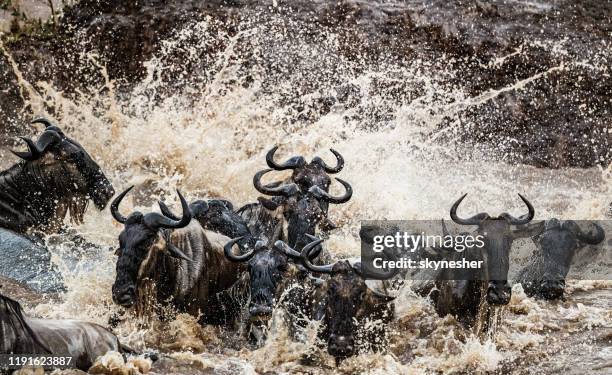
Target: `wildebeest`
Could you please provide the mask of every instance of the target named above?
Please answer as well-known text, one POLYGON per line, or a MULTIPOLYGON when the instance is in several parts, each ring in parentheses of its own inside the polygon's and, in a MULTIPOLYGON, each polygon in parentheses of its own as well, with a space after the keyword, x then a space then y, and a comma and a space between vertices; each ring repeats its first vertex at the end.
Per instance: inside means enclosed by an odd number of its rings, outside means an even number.
POLYGON ((53 320, 32 318, 25 316, 19 302, 0 294, 0 343, 0 354, 35 354, 72 357, 72 361, 69 367, 75 367, 86 372, 93 364, 98 357, 103 355, 110 351, 125 352, 131 352, 131 350, 121 345, 117 337, 104 328, 96 324, 73 320, 53 320))
MULTIPOLYGON (((294 260, 299 260, 301 256, 299 252, 291 248, 285 243, 279 240, 272 246, 267 246, 264 241, 258 241, 253 249, 241 255, 236 255, 232 249, 233 245, 242 239, 242 237, 231 240, 224 247, 225 256, 232 262, 245 263, 248 276, 249 294, 248 315, 249 320, 246 329, 253 342, 260 343, 265 337, 265 327, 272 315, 273 310, 276 306, 278 301, 288 285, 297 282, 302 289, 308 284, 307 276, 303 267, 295 263, 294 260)), ((299 308, 300 301, 296 301, 303 293, 297 291, 289 296, 287 305, 289 309, 299 308)), ((312 262, 321 253, 322 247, 310 254, 312 262)))
POLYGON ((257 172, 253 179, 255 187, 260 193, 274 197, 271 199, 259 197, 259 205, 246 206, 237 212, 247 220, 253 235, 266 240, 271 244, 280 239, 286 242, 293 248, 301 249, 308 241, 306 234, 315 235, 317 226, 327 217, 326 208, 321 205, 324 203, 341 204, 349 201, 352 196, 352 188, 349 183, 341 179, 335 178, 345 187, 345 193, 338 197, 333 196, 322 188, 316 185, 312 186, 304 191, 295 183, 285 183, 264 185, 261 181, 262 177, 273 169, 267 169, 257 172))
POLYGON ((201 321, 205 323, 224 324, 232 322, 234 311, 226 311, 215 294, 232 286, 238 278, 239 266, 227 260, 223 253, 223 246, 230 239, 223 235, 203 228, 197 220, 191 220, 191 210, 182 195, 178 193, 183 212, 179 221, 157 213, 143 214, 137 211, 126 217, 119 213, 119 205, 132 186, 118 196, 111 205, 111 211, 114 219, 125 225, 119 237, 119 243, 116 279, 112 289, 114 302, 127 308, 136 305, 137 312, 146 309, 146 300, 162 303, 168 301, 177 309, 197 316, 201 313, 201 321))
POLYGON ((38 119, 33 122, 43 124, 47 127, 36 141, 22 137, 29 151, 12 151, 22 160, 5 171, 0 172, 0 247, 6 250, 0 263, 0 273, 26 283, 40 292, 60 291, 63 287, 63 281, 57 269, 50 261, 50 254, 40 239, 35 236, 40 232, 49 234, 58 232, 66 215, 69 214, 73 222, 81 223, 90 199, 99 210, 103 209, 114 193, 113 187, 98 165, 84 149, 75 141, 67 137, 62 130, 45 119, 38 119), (24 256, 28 256, 31 263, 24 262, 24 256))
POLYGON ((104 209, 107 203, 114 194, 113 186, 97 164, 78 142, 66 136, 61 129, 45 119, 36 119, 33 123, 41 123, 47 126, 36 142, 26 137, 21 137, 28 147, 28 152, 13 151, 22 161, 0 173, 0 226, 22 234, 31 228, 48 233, 56 233, 68 211, 72 220, 78 223, 82 222, 88 201, 92 200, 96 207, 100 210, 104 209))
MULTIPOLYGON (((312 254, 323 241, 312 236, 308 236, 312 241, 302 249, 301 260, 306 269, 316 274, 329 275, 329 279, 319 281, 311 297, 310 312, 311 319, 322 320, 323 328, 320 333, 320 337, 327 342, 328 351, 338 361, 357 354, 361 349, 376 351, 384 350, 387 343, 387 326, 394 316, 393 296, 386 292, 384 287, 373 288, 373 284, 380 284, 384 282, 372 280, 368 283, 362 276, 365 263, 346 260, 339 260, 332 264, 322 265, 316 265, 311 262, 312 254)), ((398 270, 376 270, 378 279, 388 279, 396 274, 398 270)))
MULTIPOLYGON (((275 304, 274 298, 281 294, 288 283, 296 280, 297 276, 293 262, 288 262, 287 251, 283 256, 273 250, 278 240, 299 251, 308 241, 307 235, 314 235, 319 224, 327 218, 326 203, 342 204, 346 202, 352 197, 352 188, 347 182, 337 179, 345 188, 345 194, 339 197, 334 197, 318 185, 311 186, 306 190, 295 183, 276 183, 264 185, 261 180, 264 175, 273 169, 266 169, 255 174, 253 181, 255 188, 261 193, 272 196, 271 200, 260 196, 259 203, 247 205, 237 211, 247 222, 251 236, 263 241, 267 250, 251 253, 255 257, 249 261, 247 270, 251 284, 249 289, 251 293, 249 312, 251 319, 260 323, 269 319, 275 304), (279 274, 279 281, 269 280, 269 275, 279 274)), ((267 160, 281 170, 291 163, 280 165, 273 164, 269 152, 267 160)), ((262 332, 256 332, 260 340, 263 336, 262 332)), ((230 253, 227 257, 233 259, 230 253)))
POLYGON ((534 237, 537 248, 532 259, 519 273, 517 281, 521 283, 526 295, 551 300, 563 298, 565 286, 565 279, 568 273, 575 254, 578 250, 587 245, 595 245, 600 243, 606 238, 603 228, 596 223, 591 223, 594 231, 584 232, 575 221, 561 221, 557 219, 551 219, 545 222, 544 232, 534 237))
MULTIPOLYGON (((328 193, 332 181, 328 175, 339 173, 344 167, 344 159, 340 153, 333 149, 329 149, 337 159, 336 165, 332 167, 326 164, 324 160, 317 156, 308 164, 303 156, 293 156, 284 162, 279 163, 274 160, 274 156, 279 146, 275 146, 266 153, 266 162, 269 167, 277 171, 292 170, 290 181, 296 184, 301 191, 305 192, 315 186, 328 193)), ((325 217, 320 224, 324 230, 330 230, 335 228, 335 225, 331 222, 327 216, 328 208, 328 203, 323 200, 320 204, 325 217)))
MULTIPOLYGON (((492 217, 485 213, 480 213, 467 219, 461 218, 457 215, 457 209, 467 194, 465 194, 454 203, 450 211, 451 219, 456 223, 462 225, 477 225, 477 229, 471 234, 475 236, 481 236, 484 244, 483 248, 472 247, 462 252, 456 251, 449 251, 444 259, 451 261, 459 261, 463 259, 470 261, 483 261, 483 269, 472 269, 444 268, 437 274, 435 282, 436 290, 432 291, 431 296, 438 314, 442 316, 451 314, 467 327, 475 327, 478 322, 486 322, 492 311, 491 306, 507 305, 511 297, 511 287, 508 281, 509 259, 510 251, 513 241, 518 238, 532 236, 539 228, 528 230, 521 228, 512 229, 513 226, 522 226, 530 222, 535 214, 535 210, 529 201, 520 194, 518 195, 528 208, 528 214, 516 218, 507 213, 503 213, 498 217, 492 217)), ((477 327, 478 332, 489 329, 486 323, 477 327)))

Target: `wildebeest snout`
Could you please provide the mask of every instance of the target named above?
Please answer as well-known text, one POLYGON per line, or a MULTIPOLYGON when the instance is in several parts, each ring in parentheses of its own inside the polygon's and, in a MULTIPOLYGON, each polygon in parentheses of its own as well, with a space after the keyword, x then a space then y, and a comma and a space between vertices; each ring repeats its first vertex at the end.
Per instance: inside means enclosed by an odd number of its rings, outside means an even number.
POLYGON ((488 286, 486 300, 491 305, 507 305, 510 301, 512 289, 507 281, 490 281, 488 286))
POLYGON ((354 355, 355 350, 354 339, 352 336, 348 336, 332 334, 329 339, 328 348, 329 354, 337 358, 345 358, 354 355))
POLYGON ((134 286, 130 285, 130 286, 119 288, 113 285, 112 295, 113 301, 117 304, 123 307, 130 307, 134 305, 136 300, 136 291, 134 286))
POLYGON ((554 300, 562 298, 564 293, 565 284, 564 280, 543 280, 540 286, 540 293, 541 297, 547 300, 554 300))

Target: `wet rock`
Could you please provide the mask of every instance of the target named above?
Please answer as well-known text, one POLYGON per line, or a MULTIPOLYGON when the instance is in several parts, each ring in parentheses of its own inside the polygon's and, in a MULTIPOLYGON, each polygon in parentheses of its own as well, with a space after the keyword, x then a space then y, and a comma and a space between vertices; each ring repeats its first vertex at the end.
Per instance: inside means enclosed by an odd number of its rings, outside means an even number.
POLYGON ((0 276, 0 294, 7 296, 24 304, 31 305, 36 305, 45 301, 48 295, 44 295, 36 291, 24 284, 14 280, 0 276))
POLYGON ((2 249, 2 255, 0 258, 0 276, 15 280, 40 293, 52 293, 59 292, 64 290, 63 281, 62 277, 57 268, 52 262, 50 252, 41 244, 8 230, 0 228, 0 249, 2 249))

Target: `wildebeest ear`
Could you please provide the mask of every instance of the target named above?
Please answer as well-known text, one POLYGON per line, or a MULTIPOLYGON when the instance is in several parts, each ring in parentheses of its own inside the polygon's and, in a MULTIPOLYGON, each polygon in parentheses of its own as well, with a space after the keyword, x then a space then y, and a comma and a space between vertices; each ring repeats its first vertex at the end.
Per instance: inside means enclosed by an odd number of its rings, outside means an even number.
POLYGON ((174 245, 168 242, 167 245, 168 255, 175 258, 182 259, 192 262, 193 260, 185 255, 185 254, 174 245))
POLYGON ((272 211, 276 210, 281 204, 281 203, 274 200, 263 197, 259 197, 257 198, 260 203, 265 208, 272 211))

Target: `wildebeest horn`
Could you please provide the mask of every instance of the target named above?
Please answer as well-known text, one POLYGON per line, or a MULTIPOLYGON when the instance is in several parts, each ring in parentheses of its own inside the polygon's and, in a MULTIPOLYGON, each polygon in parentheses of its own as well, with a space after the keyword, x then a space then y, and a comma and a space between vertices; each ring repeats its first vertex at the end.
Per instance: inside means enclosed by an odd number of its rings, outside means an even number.
POLYGON ((535 217, 535 212, 534 208, 530 202, 522 195, 518 194, 521 199, 527 206, 528 210, 528 214, 524 215, 519 218, 516 218, 511 215, 507 213, 500 214, 500 217, 504 217, 510 224, 515 225, 523 225, 528 223, 535 217))
POLYGON ((306 163, 305 159, 301 156, 296 156, 292 157, 282 164, 279 164, 274 161, 274 155, 278 148, 278 146, 275 146, 271 149, 270 149, 266 155, 266 161, 268 166, 273 169, 279 171, 290 169, 295 169, 304 166, 306 163))
POLYGON ((239 241, 245 238, 245 236, 242 236, 231 240, 225 244, 224 249, 224 253, 227 258, 231 261, 236 262, 245 262, 252 258, 257 250, 263 246, 263 242, 259 241, 256 243, 255 247, 248 252, 242 255, 235 255, 232 250, 233 246, 239 241))
POLYGON ((605 237, 605 233, 602 227, 596 223, 592 223, 592 226, 596 229, 594 234, 589 233, 585 233, 578 225, 574 223, 572 229, 576 235, 579 240, 587 244, 595 245, 603 241, 605 237))
POLYGON ((12 153, 18 157, 22 159, 30 161, 38 159, 41 155, 38 151, 34 143, 31 139, 24 137, 18 137, 21 139, 25 142, 28 147, 29 151, 27 152, 22 152, 11 150, 12 153))
POLYGON ((179 190, 176 191, 178 195, 181 203, 182 209, 182 216, 180 220, 174 220, 164 215, 156 213, 150 213, 144 216, 144 224, 153 229, 165 228, 170 229, 175 229, 182 228, 186 226, 190 223, 192 216, 187 202, 179 190))
POLYGON ((337 181, 341 183, 344 187, 346 191, 344 195, 339 197, 332 197, 329 193, 322 189, 318 186, 312 186, 309 190, 309 192, 318 198, 330 203, 335 204, 341 204, 346 202, 350 200, 352 196, 353 192, 351 185, 347 182, 339 178, 336 178, 337 181))
POLYGON ((45 130, 35 144, 31 139, 23 137, 19 137, 25 141, 28 147, 29 151, 27 152, 18 152, 12 151, 15 155, 25 160, 31 161, 36 160, 42 156, 44 152, 58 142, 60 142, 62 138, 59 133, 53 130, 45 130))
MULTIPOLYGON (((291 247, 282 240, 277 240, 274 245, 275 248, 283 252, 284 254, 293 259, 301 259, 301 253, 291 247)), ((321 251, 310 251, 308 255, 311 261, 317 258, 321 251)), ((316 241, 320 239, 313 236, 307 235, 316 241)))
POLYGON ((274 169, 266 169, 256 173, 253 179, 253 183, 256 190, 263 194, 274 196, 284 196, 288 197, 293 195, 300 191, 295 183, 293 183, 276 187, 272 187, 269 185, 262 185, 261 180, 262 176, 267 173, 274 169))
POLYGON ((49 119, 43 118, 37 118, 31 121, 32 124, 40 123, 44 125, 45 125, 46 129, 55 125, 48 120, 49 119))
POLYGON ((299 252, 292 248, 282 240, 278 240, 274 243, 274 247, 282 252, 289 257, 293 259, 300 259, 301 255, 300 252, 299 252))
POLYGON ((46 130, 53 130, 57 132, 61 135, 63 134, 63 133, 59 127, 47 119, 45 118, 37 118, 31 122, 31 124, 35 124, 39 123, 45 125, 46 130))
POLYGON ((455 202, 451 208, 450 213, 451 218, 455 223, 463 225, 477 225, 481 223, 485 219, 489 216, 485 213, 480 213, 471 217, 467 219, 462 219, 457 216, 457 211, 458 207, 463 200, 467 196, 467 192, 455 202))
MULTIPOLYGON (((197 201, 193 202, 189 205, 189 209, 192 216, 196 217, 203 214, 207 211, 209 207, 208 203, 202 200, 197 201)), ((157 201, 160 208, 161 213, 165 216, 174 220, 180 220, 180 218, 170 210, 170 209, 163 201, 157 201)))
POLYGON ((127 220, 127 218, 122 215, 119 211, 119 206, 124 197, 132 190, 134 186, 133 185, 129 187, 115 198, 112 203, 110 207, 110 210, 112 215, 114 219, 120 223, 124 224, 127 220))
POLYGON ((335 167, 331 167, 327 165, 324 161, 324 160, 319 157, 317 157, 313 158, 312 163, 317 163, 321 165, 327 173, 332 174, 338 173, 343 169, 344 165, 344 160, 341 154, 335 150, 331 148, 330 147, 330 151, 336 156, 337 162, 336 166, 335 167))
POLYGON ((300 257, 303 264, 310 271, 318 273, 331 274, 333 273, 333 268, 334 264, 324 265, 316 265, 312 264, 311 259, 311 252, 319 246, 323 241, 322 239, 317 239, 310 243, 305 246, 302 250, 300 257))

